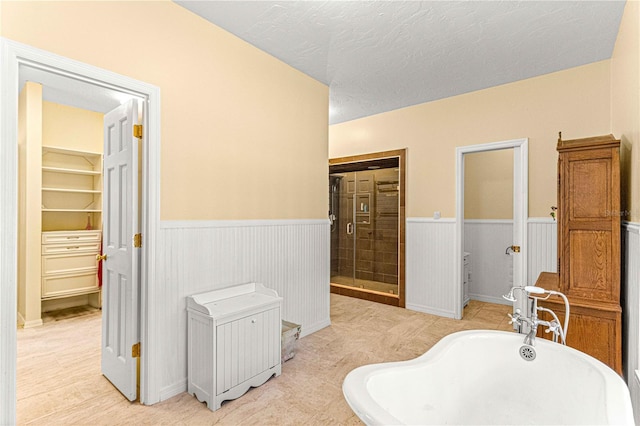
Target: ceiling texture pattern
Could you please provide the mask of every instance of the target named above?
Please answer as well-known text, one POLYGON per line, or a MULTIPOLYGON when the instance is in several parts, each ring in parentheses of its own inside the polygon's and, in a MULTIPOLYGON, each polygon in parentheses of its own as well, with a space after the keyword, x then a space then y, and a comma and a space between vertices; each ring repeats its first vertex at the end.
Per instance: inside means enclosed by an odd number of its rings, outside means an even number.
POLYGON ((620 1, 290 1, 175 1, 180 5, 330 87, 330 123, 334 124, 396 109, 512 82, 610 58, 612 53, 625 3, 620 1))

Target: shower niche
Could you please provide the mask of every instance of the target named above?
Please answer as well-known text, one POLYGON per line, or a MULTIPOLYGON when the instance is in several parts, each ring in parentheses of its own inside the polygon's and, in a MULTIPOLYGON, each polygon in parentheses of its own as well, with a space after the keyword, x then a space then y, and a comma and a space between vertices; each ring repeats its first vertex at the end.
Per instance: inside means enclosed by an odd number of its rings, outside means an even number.
POLYGON ((329 165, 329 216, 331 224, 331 292, 348 295, 398 306, 404 306, 403 288, 404 280, 401 242, 405 243, 400 236, 402 187, 400 157, 373 159, 329 165))

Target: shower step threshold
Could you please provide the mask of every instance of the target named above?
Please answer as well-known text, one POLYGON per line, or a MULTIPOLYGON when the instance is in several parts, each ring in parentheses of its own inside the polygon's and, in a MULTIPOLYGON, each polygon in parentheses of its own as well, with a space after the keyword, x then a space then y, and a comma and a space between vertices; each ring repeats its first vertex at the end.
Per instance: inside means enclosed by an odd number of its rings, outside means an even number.
POLYGON ((390 297, 399 299, 399 295, 397 294, 387 292, 372 290, 361 287, 334 283, 332 281, 331 285, 336 287, 353 290, 361 291, 367 293, 374 294, 382 296, 390 297))

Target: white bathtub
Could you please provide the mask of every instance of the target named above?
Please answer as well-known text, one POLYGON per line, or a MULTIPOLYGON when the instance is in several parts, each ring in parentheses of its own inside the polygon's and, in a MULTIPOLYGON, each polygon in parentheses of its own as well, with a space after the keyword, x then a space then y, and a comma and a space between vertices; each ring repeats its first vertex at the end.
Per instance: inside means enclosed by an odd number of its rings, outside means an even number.
POLYGON ((424 354, 413 360, 363 366, 349 372, 343 384, 343 391, 348 404, 363 422, 370 425, 425 424, 634 424, 629 393, 625 383, 614 371, 599 361, 577 350, 538 338, 534 348, 536 355, 532 361, 523 360, 519 352, 523 344, 523 335, 499 331, 479 330, 458 332, 445 337, 424 354))

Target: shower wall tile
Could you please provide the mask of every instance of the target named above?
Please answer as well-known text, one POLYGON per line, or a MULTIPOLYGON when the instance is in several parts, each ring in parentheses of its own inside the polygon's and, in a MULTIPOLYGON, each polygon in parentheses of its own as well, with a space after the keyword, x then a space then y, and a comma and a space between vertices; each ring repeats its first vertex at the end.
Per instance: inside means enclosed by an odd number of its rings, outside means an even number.
POLYGON ((374 261, 375 259, 374 251, 362 249, 363 250, 357 250, 356 260, 370 261, 374 261))

